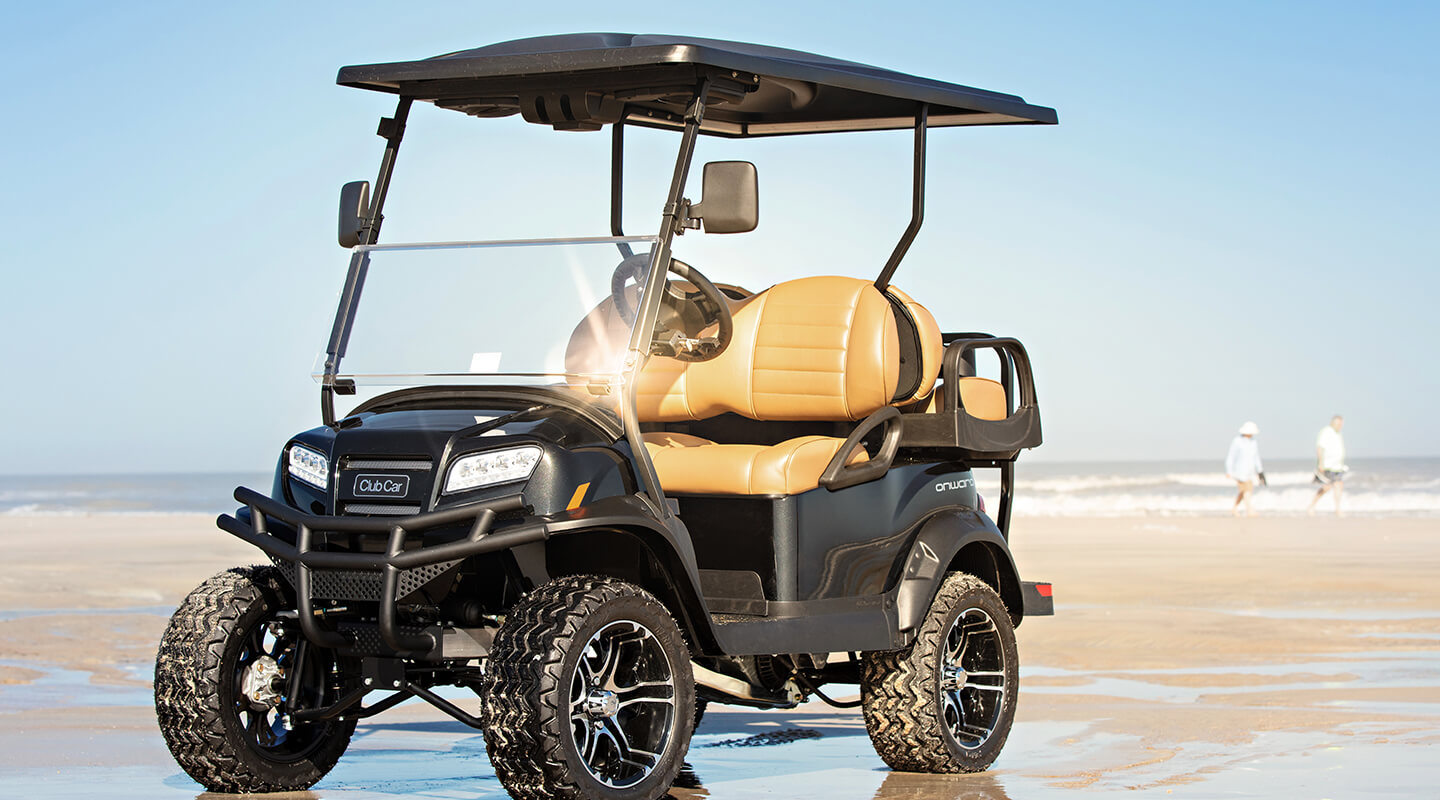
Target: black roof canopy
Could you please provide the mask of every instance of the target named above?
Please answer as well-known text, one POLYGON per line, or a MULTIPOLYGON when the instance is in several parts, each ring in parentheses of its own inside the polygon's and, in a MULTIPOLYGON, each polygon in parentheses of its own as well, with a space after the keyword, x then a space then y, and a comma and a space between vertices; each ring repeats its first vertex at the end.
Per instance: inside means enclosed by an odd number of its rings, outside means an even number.
POLYGON ((775 47, 690 37, 609 33, 581 33, 521 39, 414 61, 343 67, 337 78, 338 84, 398 94, 485 118, 522 114, 526 120, 565 129, 592 130, 617 121, 657 127, 678 127, 702 80, 709 78, 711 87, 701 133, 730 137, 913 128, 920 104, 927 104, 929 127, 1011 124, 1055 124, 1054 109, 1028 104, 1020 97, 928 79, 843 60, 775 47))

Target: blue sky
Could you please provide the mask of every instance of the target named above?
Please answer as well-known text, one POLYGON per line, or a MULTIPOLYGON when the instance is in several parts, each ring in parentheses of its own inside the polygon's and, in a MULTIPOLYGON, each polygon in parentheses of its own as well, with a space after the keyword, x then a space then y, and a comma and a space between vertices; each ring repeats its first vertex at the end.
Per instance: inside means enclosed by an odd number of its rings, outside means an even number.
MULTIPOLYGON (((1352 456, 1440 455, 1432 351, 1440 340, 1439 157, 1440 6, 1427 3, 947 3, 886 5, 831 2, 687 12, 673 3, 421 4, 55 4, 8 8, 0 33, 3 89, 0 285, 0 473, 267 470, 289 434, 318 423, 318 392, 308 376, 346 257, 334 244, 334 202, 341 182, 373 178, 381 147, 374 121, 394 108, 389 98, 333 85, 340 65, 417 58, 524 36, 591 30, 680 33, 786 46, 1014 94, 1059 110, 1061 126, 938 131, 931 135, 927 223, 895 282, 930 306, 944 327, 1020 336, 1034 358, 1048 442, 1033 457, 1046 460, 1216 458, 1242 421, 1256 420, 1267 457, 1305 456, 1330 413, 1345 413, 1352 456)), ((555 133, 514 120, 482 121, 417 107, 387 210, 386 239, 483 238, 604 233, 608 136, 555 133)), ((908 134, 840 134, 744 145, 714 144, 701 158, 748 157, 760 164, 765 222, 741 250, 858 276, 877 272, 908 217, 908 134)), ((674 139, 634 136, 627 228, 650 233, 663 191, 663 170, 674 139)), ((710 277, 724 280, 724 264, 705 262, 710 277)))

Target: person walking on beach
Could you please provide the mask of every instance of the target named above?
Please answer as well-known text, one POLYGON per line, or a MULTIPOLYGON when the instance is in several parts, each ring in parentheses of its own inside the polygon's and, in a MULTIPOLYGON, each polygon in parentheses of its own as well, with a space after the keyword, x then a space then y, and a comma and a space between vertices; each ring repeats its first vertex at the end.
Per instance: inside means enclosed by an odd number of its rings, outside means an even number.
POLYGON ((1307 513, 1313 514, 1316 506, 1323 495, 1327 492, 1333 492, 1336 516, 1342 515, 1341 503, 1344 477, 1349 470, 1345 463, 1345 445, 1341 432, 1344 422, 1342 415, 1334 415, 1327 426, 1320 431, 1316 442, 1317 464, 1314 481, 1321 485, 1307 508, 1307 513))
POLYGON ((1239 430, 1238 434, 1232 442, 1226 460, 1226 476, 1238 483, 1238 492, 1232 510, 1232 515, 1240 516, 1240 506, 1243 500, 1248 517, 1256 515, 1253 505, 1253 495, 1256 483, 1265 483, 1263 467, 1255 437, 1258 433, 1258 426, 1253 422, 1247 421, 1239 430))

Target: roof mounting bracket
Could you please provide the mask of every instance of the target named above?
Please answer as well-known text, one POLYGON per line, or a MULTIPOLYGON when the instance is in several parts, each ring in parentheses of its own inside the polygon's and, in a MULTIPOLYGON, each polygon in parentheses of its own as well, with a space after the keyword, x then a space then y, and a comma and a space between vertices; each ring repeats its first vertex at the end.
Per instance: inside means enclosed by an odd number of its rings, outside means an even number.
POLYGON ((397 141, 403 137, 405 126, 404 121, 391 117, 382 117, 379 122, 377 129, 377 135, 388 140, 397 141))

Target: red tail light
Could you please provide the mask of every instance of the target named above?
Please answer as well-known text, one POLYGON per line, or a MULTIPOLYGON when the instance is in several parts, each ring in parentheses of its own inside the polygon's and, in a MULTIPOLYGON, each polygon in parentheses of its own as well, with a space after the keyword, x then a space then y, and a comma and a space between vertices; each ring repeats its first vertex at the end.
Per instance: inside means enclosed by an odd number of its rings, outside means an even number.
POLYGON ((978 510, 983 513, 986 511, 986 507, 985 502, 982 496, 977 493, 978 510))

